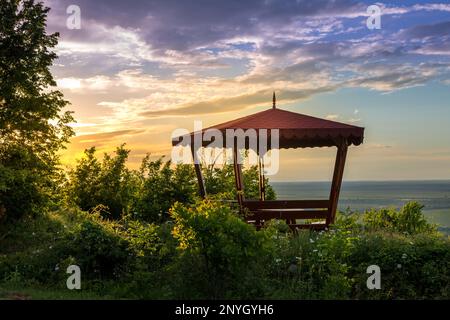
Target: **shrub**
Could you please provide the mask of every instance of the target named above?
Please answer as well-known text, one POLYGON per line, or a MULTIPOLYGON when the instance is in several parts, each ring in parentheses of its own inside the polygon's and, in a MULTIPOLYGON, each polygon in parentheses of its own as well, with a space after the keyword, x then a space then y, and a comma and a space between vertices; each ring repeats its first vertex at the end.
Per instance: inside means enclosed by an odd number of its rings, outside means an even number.
POLYGON ((258 288, 257 282, 251 281, 257 273, 254 268, 258 265, 258 259, 267 255, 269 248, 265 234, 261 232, 257 232, 254 227, 241 220, 229 207, 208 201, 202 201, 191 207, 186 207, 179 203, 175 204, 170 213, 175 222, 173 234, 177 240, 183 265, 188 265, 190 269, 184 268, 182 269, 189 274, 183 274, 181 278, 187 291, 182 290, 189 298, 196 290, 200 297, 219 298, 234 294, 240 296, 253 296, 257 294, 258 288), (248 286, 251 282, 252 291, 248 286))
POLYGON ((137 218, 152 222, 161 222, 166 221, 169 217, 168 212, 172 205, 178 201, 187 204, 194 203, 197 198, 198 189, 193 167, 189 165, 180 164, 172 168, 170 161, 164 163, 162 158, 152 162, 148 154, 143 160, 138 174, 139 185, 138 190, 133 207, 133 212, 137 218))
POLYGON ((266 232, 270 232, 273 244, 275 245, 273 257, 268 261, 267 266, 269 273, 266 279, 267 286, 266 293, 270 298, 285 299, 344 299, 350 297, 351 280, 347 273, 348 267, 344 259, 348 254, 351 242, 346 235, 339 233, 316 232, 307 230, 300 230, 295 234, 280 231, 279 226, 275 229, 270 225, 266 232))
POLYGON ((398 235, 378 234, 369 233, 360 236, 348 258, 348 264, 351 268, 348 273, 354 280, 354 285, 352 291, 352 297, 359 299, 448 299, 450 295, 450 272, 450 245, 448 241, 441 237, 419 235, 403 237, 398 235), (378 265, 381 270, 381 290, 368 290, 366 286, 367 275, 366 270, 369 265, 378 265))
MULTIPOLYGON (((124 213, 129 211, 135 191, 136 180, 133 172, 126 167, 126 162, 130 150, 126 150, 123 145, 116 149, 114 158, 106 153, 101 163, 95 157, 96 148, 94 147, 85 150, 85 157, 78 161, 77 167, 69 172, 70 180, 68 187, 68 198, 83 210, 88 211, 93 209, 98 205, 103 205, 107 207, 106 213, 110 213, 112 218, 119 218, 124 213)), ((109 216, 108 214, 103 216, 109 216)))
MULTIPOLYGON (((234 169, 232 164, 226 164, 220 167, 214 165, 206 166, 203 171, 206 191, 208 195, 218 199, 236 199, 235 182, 234 169)), ((259 199, 259 175, 257 166, 252 166, 244 170, 243 171, 244 193, 245 198, 250 199, 259 199)), ((265 177, 265 190, 266 200, 273 200, 277 198, 274 190, 269 184, 269 180, 265 177)))
POLYGON ((51 172, 48 172, 49 168, 42 163, 37 155, 33 154, 29 149, 20 146, 8 145, 2 145, 0 148, 0 220, 16 220, 27 214, 33 215, 47 208, 51 199, 50 194, 52 184, 53 184, 51 172), (47 171, 47 176, 43 176, 41 171, 47 171))
POLYGON ((416 202, 409 202, 403 206, 400 210, 396 210, 393 208, 387 209, 383 208, 378 210, 372 209, 364 213, 363 220, 366 227, 377 230, 388 230, 410 234, 427 233, 436 231, 436 227, 427 222, 422 212, 424 206, 416 202))
POLYGON ((123 270, 126 267, 130 252, 128 247, 128 243, 118 224, 117 223, 104 221, 96 209, 97 212, 92 213, 74 228, 59 245, 60 255, 62 259, 73 257, 75 261, 83 271, 83 275, 90 277, 117 277, 123 270))

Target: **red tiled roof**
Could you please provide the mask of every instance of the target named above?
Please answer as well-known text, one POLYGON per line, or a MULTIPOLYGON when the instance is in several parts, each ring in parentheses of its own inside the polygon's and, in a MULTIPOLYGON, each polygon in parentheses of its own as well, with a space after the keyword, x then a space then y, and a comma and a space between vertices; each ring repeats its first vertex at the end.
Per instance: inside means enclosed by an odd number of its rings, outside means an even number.
MULTIPOLYGON (((225 133, 226 129, 254 129, 258 132, 259 129, 279 129, 279 148, 315 147, 336 146, 342 143, 357 145, 363 143, 364 128, 319 118, 275 108, 272 108, 267 110, 206 128, 201 131, 204 132, 209 129, 216 129, 225 133)), ((180 137, 173 139, 173 145, 177 145, 180 137)), ((203 146, 207 146, 211 142, 205 142, 203 146)), ((195 133, 190 133, 191 137, 195 133)))

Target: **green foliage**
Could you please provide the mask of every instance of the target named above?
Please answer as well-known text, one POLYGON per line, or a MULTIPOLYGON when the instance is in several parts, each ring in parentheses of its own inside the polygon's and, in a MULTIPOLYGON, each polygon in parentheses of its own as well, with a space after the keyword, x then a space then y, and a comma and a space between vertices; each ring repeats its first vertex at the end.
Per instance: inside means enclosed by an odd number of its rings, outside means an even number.
MULTIPOLYGON (((79 160, 76 167, 69 172, 70 182, 67 187, 67 196, 69 200, 77 205, 83 210, 88 211, 100 204, 106 206, 112 218, 118 219, 125 214, 131 213, 133 218, 145 221, 161 223, 169 219, 169 209, 177 202, 192 204, 198 199, 198 185, 193 166, 184 164, 172 165, 170 161, 163 162, 163 158, 151 160, 149 154, 143 159, 139 170, 131 170, 125 167, 129 152, 123 145, 117 148, 115 157, 105 154, 102 163, 96 157, 96 151, 94 147, 86 150, 83 158, 79 160)), ((233 166, 226 165, 220 168, 212 166, 205 170, 205 181, 207 192, 209 198, 234 200, 236 196, 233 166)), ((259 179, 257 167, 251 167, 243 171, 245 198, 259 198, 259 179)), ((266 179, 266 200, 275 199, 275 192, 266 179)))
POLYGON ((73 231, 69 233, 64 241, 60 244, 58 249, 62 251, 60 255, 68 257, 73 257, 74 263, 79 265, 86 277, 92 276, 109 277, 114 276, 121 272, 127 261, 128 257, 128 244, 124 237, 120 232, 119 226, 112 223, 102 223, 100 216, 95 217, 95 214, 91 214, 89 218, 83 221, 75 227, 73 231))
POLYGON ((178 201, 188 204, 194 202, 197 197, 198 190, 197 181, 194 172, 193 167, 189 165, 178 165, 173 168, 170 161, 164 163, 162 158, 152 162, 148 154, 143 160, 138 175, 139 182, 137 194, 134 202, 133 211, 136 217, 148 221, 162 222, 168 219, 168 211, 173 204, 178 201))
POLYGON ((348 262, 351 267, 349 271, 355 282, 353 289, 352 296, 358 299, 447 299, 450 295, 449 276, 450 246, 448 241, 440 237, 419 235, 407 237, 383 233, 370 233, 360 235, 357 243, 348 258, 348 262), (381 290, 367 290, 366 285, 367 275, 363 274, 368 266, 374 263, 380 267, 382 274, 381 290))
MULTIPOLYGON (((206 191, 209 196, 216 199, 225 199, 232 200, 236 199, 236 193, 234 169, 232 164, 226 164, 220 167, 213 165, 207 166, 203 171, 206 191)), ((257 166, 252 166, 244 170, 243 171, 244 193, 245 198, 250 199, 259 199, 259 175, 257 166)), ((265 177, 265 186, 266 200, 273 200, 277 198, 274 190, 269 184, 269 180, 265 177)))
POLYGON ((267 264, 268 270, 266 294, 273 298, 300 299, 448 299, 450 292, 449 280, 450 276, 449 266, 450 242, 442 236, 432 233, 424 233, 412 235, 395 233, 390 228, 376 231, 370 231, 358 222, 353 214, 346 214, 344 218, 338 216, 338 223, 330 230, 326 232, 299 231, 297 235, 285 232, 282 221, 269 225, 266 229, 272 236, 275 247, 273 260, 267 264), (368 276, 366 272, 369 265, 378 265, 381 269, 381 290, 368 290, 366 284, 368 276))
POLYGON ((428 223, 422 213, 423 205, 416 202, 410 202, 406 204, 398 211, 393 208, 387 209, 381 209, 377 210, 373 209, 365 212, 363 218, 365 224, 368 228, 377 229, 383 229, 410 234, 433 232, 436 230, 435 226, 428 223))
POLYGON ((178 280, 189 284, 190 290, 186 292, 187 296, 195 293, 192 286, 196 287, 200 296, 214 298, 225 297, 236 290, 242 294, 253 292, 258 289, 254 281, 252 291, 247 291, 248 280, 254 278, 256 261, 267 254, 269 247, 264 233, 258 232, 254 228, 243 221, 227 206, 207 201, 197 203, 194 207, 186 207, 179 203, 175 204, 170 213, 175 222, 173 234, 178 241, 178 247, 181 253, 182 263, 191 267, 193 277, 183 272, 178 280))
POLYGON ((57 170, 58 160, 57 153, 74 133, 67 124, 74 121, 70 112, 60 113, 68 103, 63 98, 62 93, 51 89, 56 84, 50 72, 50 67, 57 55, 51 50, 57 45, 58 33, 48 35, 45 30, 48 10, 40 3, 30 0, 0 1, 0 171, 0 212, 9 219, 17 219, 23 214, 40 212, 51 199, 49 194, 54 188, 54 178, 57 170), (30 199, 28 204, 24 199, 30 199))
POLYGON ((19 274, 25 279, 39 283, 58 283, 65 286, 63 279, 67 278, 65 271, 68 265, 76 264, 81 267, 83 280, 99 280, 116 279, 143 269, 148 270, 154 270, 158 268, 161 262, 167 262, 175 248, 175 242, 165 236, 166 230, 161 226, 135 221, 112 221, 104 219, 101 215, 102 207, 98 207, 90 213, 77 210, 70 210, 53 213, 49 215, 41 215, 33 219, 24 219, 13 226, 9 226, 10 232, 0 239, 0 248, 9 248, 9 251, 0 250, 0 280, 14 278, 19 274))
POLYGON ((68 198, 82 209, 88 211, 94 208, 98 205, 103 205, 107 207, 106 212, 110 213, 112 218, 119 218, 125 212, 129 212, 134 195, 137 181, 133 172, 126 167, 126 162, 129 152, 123 145, 116 149, 114 158, 106 153, 101 164, 95 156, 95 147, 85 150, 85 157, 78 161, 77 167, 69 172, 70 180, 68 187, 68 198))
POLYGON ((448 299, 450 295, 450 241, 437 233, 421 233, 411 234, 395 232, 390 228, 375 230, 364 225, 364 221, 354 213, 339 213, 337 222, 329 231, 319 232, 303 230, 293 234, 283 221, 273 220, 259 231, 242 221, 229 207, 212 202, 204 201, 191 206, 175 205, 171 211, 174 220, 159 225, 136 220, 130 215, 115 221, 103 219, 100 213, 101 207, 90 213, 72 209, 32 217, 24 217, 16 223, 3 226, 0 232, 0 287, 44 287, 54 290, 65 287, 67 265, 80 264, 82 272, 83 289, 104 297, 165 299, 182 298, 209 298, 342 299, 448 299), (381 290, 368 290, 366 286, 368 265, 381 266, 381 290))
POLYGON ((0 148, 0 222, 2 219, 17 219, 26 213, 33 214, 46 207, 50 199, 48 186, 52 183, 46 176, 44 180, 42 174, 35 165, 39 164, 35 154, 31 153, 27 148, 11 145, 2 145, 0 148))
POLYGON ((274 247, 274 254, 266 264, 268 270, 266 294, 271 298, 290 299, 341 299, 348 296, 351 288, 351 279, 346 273, 348 268, 345 262, 351 242, 342 234, 327 233, 302 230, 295 235, 286 231, 282 221, 267 227, 266 232, 270 232, 274 247))

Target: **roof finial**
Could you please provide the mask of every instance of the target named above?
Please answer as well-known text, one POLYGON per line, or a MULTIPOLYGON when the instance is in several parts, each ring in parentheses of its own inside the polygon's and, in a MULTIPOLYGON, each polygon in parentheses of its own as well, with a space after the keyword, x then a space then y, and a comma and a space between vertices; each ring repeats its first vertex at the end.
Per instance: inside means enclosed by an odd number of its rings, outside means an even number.
POLYGON ((273 93, 273 109, 276 109, 276 99, 275 90, 273 93))

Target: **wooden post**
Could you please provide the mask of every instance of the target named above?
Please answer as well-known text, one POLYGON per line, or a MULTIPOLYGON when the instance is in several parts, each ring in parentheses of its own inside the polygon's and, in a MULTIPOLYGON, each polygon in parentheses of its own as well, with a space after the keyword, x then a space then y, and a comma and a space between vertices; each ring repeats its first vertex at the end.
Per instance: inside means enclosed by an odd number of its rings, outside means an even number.
POLYGON ((259 181, 259 199, 260 201, 264 201, 265 200, 264 187, 264 181, 262 163, 262 157, 258 154, 258 163, 259 181))
POLYGON ((342 182, 344 169, 345 165, 346 156, 348 147, 345 140, 339 147, 338 145, 334 170, 332 183, 329 200, 330 202, 328 217, 326 221, 327 226, 332 223, 334 223, 338 204, 340 190, 342 182))
POLYGON ((193 146, 191 146, 191 150, 193 157, 194 166, 198 182, 199 188, 199 194, 202 199, 205 199, 206 195, 206 193, 204 181, 201 169, 201 166, 197 158, 196 149, 195 151, 193 146))
POLYGON ((239 164, 239 157, 238 153, 239 151, 236 144, 235 145, 233 151, 233 156, 235 179, 237 195, 237 200, 239 204, 241 211, 244 198, 243 192, 244 188, 242 174, 242 164, 239 164))

